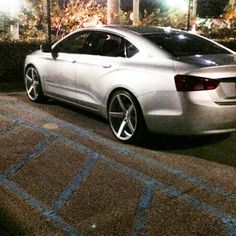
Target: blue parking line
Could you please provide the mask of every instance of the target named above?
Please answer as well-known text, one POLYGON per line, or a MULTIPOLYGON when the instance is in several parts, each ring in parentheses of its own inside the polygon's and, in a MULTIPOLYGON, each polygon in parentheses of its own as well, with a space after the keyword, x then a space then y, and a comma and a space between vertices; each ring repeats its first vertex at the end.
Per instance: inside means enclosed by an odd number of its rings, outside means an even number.
MULTIPOLYGON (((57 134, 55 133, 51 134, 51 132, 49 130, 43 129, 39 126, 37 125, 35 125, 23 119, 18 118, 17 116, 13 115, 10 113, 4 110, 0 109, 0 114, 12 120, 18 124, 18 125, 33 129, 34 130, 47 137, 49 137, 53 135, 56 139, 57 138, 57 134)), ((1 100, 0 102, 1 104, 1 100)))
POLYGON ((2 114, 9 118, 13 117, 12 118, 18 122, 28 127, 30 127, 42 133, 50 134, 57 137, 58 141, 78 151, 87 155, 91 158, 93 157, 98 159, 107 165, 118 170, 119 172, 128 174, 132 176, 140 181, 145 183, 147 182, 151 182, 157 187, 160 192, 165 193, 173 197, 178 197, 184 202, 213 216, 218 218, 223 224, 225 228, 225 234, 231 236, 233 232, 236 232, 236 217, 226 214, 216 208, 201 202, 190 196, 182 192, 177 190, 175 187, 166 185, 158 180, 152 178, 136 170, 126 166, 103 155, 99 153, 93 151, 89 148, 65 138, 53 131, 45 131, 45 129, 21 119, 9 114, 9 113, 0 109, 0 114, 2 114))
MULTIPOLYGON (((57 123, 58 126, 69 130, 73 132, 82 137, 85 137, 104 145, 117 152, 121 154, 124 154, 135 159, 142 161, 149 165, 160 169, 168 172, 178 177, 182 178, 195 185, 208 190, 210 192, 226 197, 230 200, 236 203, 236 194, 233 193, 221 187, 219 187, 214 184, 210 183, 203 179, 199 177, 191 175, 181 170, 173 168, 167 164, 161 162, 148 157, 135 151, 131 150, 126 146, 122 145, 118 143, 115 143, 109 140, 90 131, 88 131, 82 128, 61 120, 50 116, 42 112, 37 109, 32 109, 34 108, 29 109, 24 106, 20 104, 9 104, 12 106, 22 111, 22 110, 28 112, 33 115, 37 118, 39 116, 49 122, 57 123)), ((4 103, 8 104, 7 101, 0 101, 0 102, 4 103)), ((159 152, 154 152, 157 153, 159 152)))
POLYGON ((38 157, 41 153, 45 151, 50 144, 55 140, 56 140, 55 136, 51 136, 45 140, 41 142, 37 145, 36 146, 30 154, 23 159, 20 160, 8 168, 2 175, 3 176, 6 178, 9 178, 22 168, 25 165, 29 162, 33 160, 38 157))
POLYGON ((72 236, 78 236, 80 235, 78 231, 62 219, 51 209, 46 207, 36 198, 30 195, 22 189, 13 181, 5 178, 4 176, 0 175, 0 184, 6 188, 11 192, 13 193, 34 209, 42 216, 48 219, 48 220, 52 222, 69 235, 72 236))
POLYGON ((220 219, 224 226, 224 231, 225 235, 230 236, 235 236, 236 234, 236 217, 222 213, 221 211, 216 208, 210 207, 210 206, 199 201, 193 198, 192 198, 186 194, 180 196, 180 199, 185 202, 196 207, 197 208, 210 214, 220 219))
POLYGON ((150 206, 153 195, 154 187, 153 182, 146 182, 145 185, 144 190, 141 196, 137 209, 136 215, 133 222, 132 232, 131 235, 134 236, 144 235, 145 231, 145 227, 146 221, 148 215, 148 211, 150 206))
POLYGON ((63 191, 64 192, 60 193, 55 202, 53 203, 52 208, 54 212, 58 212, 61 208, 63 208, 65 204, 70 198, 74 192, 78 189, 80 185, 85 179, 91 170, 94 165, 96 161, 96 159, 94 158, 90 158, 85 164, 78 174, 67 186, 63 191))
POLYGON ((225 235, 229 236, 233 236, 236 231, 236 217, 224 213, 220 210, 216 208, 201 202, 194 198, 182 192, 177 190, 175 187, 165 184, 158 180, 152 178, 142 173, 115 161, 110 159, 103 155, 95 152, 86 147, 82 146, 82 145, 66 139, 59 136, 58 141, 61 143, 81 152, 82 149, 86 155, 93 155, 97 156, 98 160, 107 165, 119 171, 119 172, 127 174, 142 182, 147 183, 153 184, 160 192, 167 194, 172 197, 177 198, 188 204, 213 216, 217 218, 221 221, 225 228, 225 235))
POLYGON ((7 127, 5 127, 1 129, 0 130, 0 135, 3 135, 11 131, 17 127, 19 125, 15 123, 16 124, 13 124, 7 127))

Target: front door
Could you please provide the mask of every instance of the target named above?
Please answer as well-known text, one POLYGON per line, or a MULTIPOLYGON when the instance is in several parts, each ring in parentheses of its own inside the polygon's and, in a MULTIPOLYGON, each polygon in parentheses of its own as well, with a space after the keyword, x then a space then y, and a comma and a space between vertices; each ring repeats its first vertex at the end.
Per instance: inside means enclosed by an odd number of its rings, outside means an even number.
POLYGON ((87 38, 89 37, 90 33, 86 31, 78 32, 72 34, 60 41, 53 47, 51 55, 48 59, 49 59, 48 66, 46 64, 46 70, 50 73, 47 73, 44 79, 45 83, 45 89, 47 94, 71 101, 77 101, 77 92, 78 94, 76 79, 76 72, 78 65, 78 60, 81 54, 83 54, 86 47, 85 43, 87 43, 87 38))

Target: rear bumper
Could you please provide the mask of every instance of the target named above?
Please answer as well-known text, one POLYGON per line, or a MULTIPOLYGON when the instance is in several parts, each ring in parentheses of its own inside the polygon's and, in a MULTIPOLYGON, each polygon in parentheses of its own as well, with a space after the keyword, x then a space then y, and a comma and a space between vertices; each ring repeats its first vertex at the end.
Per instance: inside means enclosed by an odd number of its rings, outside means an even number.
POLYGON ((184 135, 193 135, 212 134, 232 132, 236 132, 236 105, 220 105, 213 102, 209 94, 205 91, 199 92, 192 92, 186 93, 182 92, 176 92, 176 96, 169 98, 169 102, 172 103, 169 107, 167 106, 161 109, 157 104, 156 109, 153 105, 151 110, 144 112, 144 117, 147 126, 150 131, 157 133, 175 134, 184 135), (175 106, 172 106, 174 102, 175 106))

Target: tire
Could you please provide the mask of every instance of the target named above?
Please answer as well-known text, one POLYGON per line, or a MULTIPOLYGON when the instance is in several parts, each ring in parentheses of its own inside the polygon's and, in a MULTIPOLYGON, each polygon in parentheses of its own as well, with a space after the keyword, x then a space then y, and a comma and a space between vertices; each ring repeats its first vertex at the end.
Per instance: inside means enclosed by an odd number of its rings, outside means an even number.
POLYGON ((108 116, 110 128, 117 139, 125 143, 136 143, 141 140, 142 136, 144 133, 145 127, 143 118, 141 110, 139 104, 135 98, 132 94, 125 90, 119 90, 113 94, 110 100, 108 106, 108 116))
POLYGON ((33 66, 28 66, 25 73, 25 85, 27 94, 29 99, 34 102, 42 102, 44 99, 44 95, 42 89, 41 83, 40 81, 40 77, 35 67, 33 66))

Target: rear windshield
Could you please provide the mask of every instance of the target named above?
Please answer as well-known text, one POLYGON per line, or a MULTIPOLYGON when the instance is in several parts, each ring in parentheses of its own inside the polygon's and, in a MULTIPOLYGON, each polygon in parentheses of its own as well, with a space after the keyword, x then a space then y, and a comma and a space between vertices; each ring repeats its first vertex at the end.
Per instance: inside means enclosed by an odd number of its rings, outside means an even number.
POLYGON ((162 48, 171 54, 177 57, 186 56, 200 55, 219 54, 230 54, 230 52, 214 43, 211 42, 205 39, 195 35, 189 34, 182 32, 171 32, 173 33, 168 33, 148 34, 144 34, 143 36, 151 41, 159 47, 162 48))

